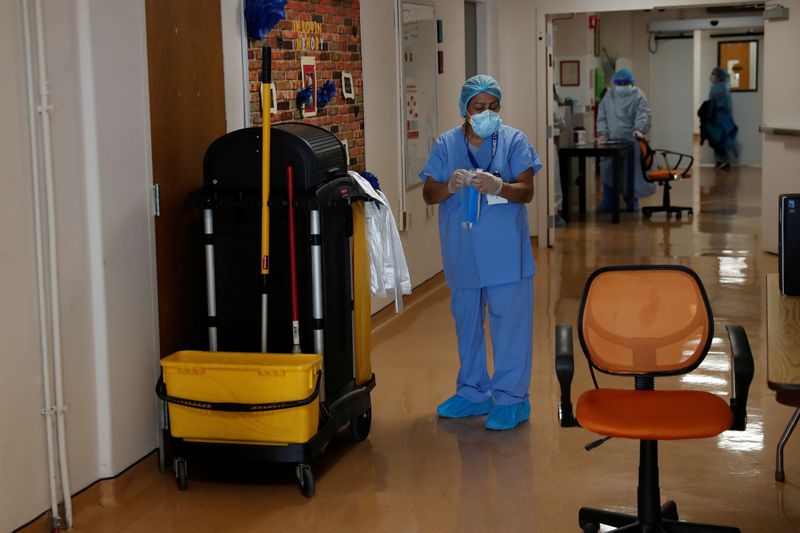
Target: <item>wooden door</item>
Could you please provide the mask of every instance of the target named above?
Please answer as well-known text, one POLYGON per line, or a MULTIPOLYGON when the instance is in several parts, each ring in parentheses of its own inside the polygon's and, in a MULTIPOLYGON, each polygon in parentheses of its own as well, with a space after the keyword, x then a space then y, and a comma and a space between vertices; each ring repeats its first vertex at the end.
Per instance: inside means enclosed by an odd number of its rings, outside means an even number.
POLYGON ((146 0, 146 15, 153 170, 154 182, 160 186, 160 216, 155 219, 156 241, 160 347, 162 356, 183 349, 207 349, 205 278, 202 213, 184 208, 187 193, 202 187, 203 156, 210 143, 225 132, 224 85, 220 7, 220 0, 146 0))

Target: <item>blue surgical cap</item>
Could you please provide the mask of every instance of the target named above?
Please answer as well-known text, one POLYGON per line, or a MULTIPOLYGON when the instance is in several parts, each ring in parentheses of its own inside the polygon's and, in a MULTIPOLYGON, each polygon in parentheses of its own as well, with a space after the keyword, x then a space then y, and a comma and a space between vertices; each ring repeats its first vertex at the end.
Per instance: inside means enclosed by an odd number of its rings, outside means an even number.
POLYGON ((467 79, 462 87, 459 103, 459 107, 462 117, 465 117, 467 113, 466 109, 469 102, 473 97, 482 92, 485 92, 497 97, 499 102, 502 98, 502 94, 500 86, 495 79, 487 75, 480 74, 467 79))
POLYGON ((714 67, 713 71, 712 69, 712 74, 716 76, 720 82, 727 82, 729 78, 729 75, 727 71, 720 67, 714 67))
POLYGON ((613 81, 615 85, 629 85, 627 84, 635 85, 636 81, 631 71, 627 69, 620 69, 614 74, 613 81))

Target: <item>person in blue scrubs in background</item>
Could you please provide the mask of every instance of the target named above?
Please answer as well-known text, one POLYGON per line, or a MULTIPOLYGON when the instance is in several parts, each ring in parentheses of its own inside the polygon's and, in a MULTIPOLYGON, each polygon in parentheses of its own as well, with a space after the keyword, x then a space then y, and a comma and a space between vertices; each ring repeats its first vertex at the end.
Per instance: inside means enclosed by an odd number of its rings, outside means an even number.
POLYGON ((439 204, 439 229, 445 278, 452 294, 451 310, 455 319, 460 363, 455 394, 437 407, 438 416, 449 418, 488 415, 485 428, 495 430, 511 429, 530 417, 529 392, 532 358, 533 298, 534 265, 525 204, 534 198, 533 175, 541 169, 539 157, 523 132, 502 124, 499 115, 502 93, 499 84, 488 75, 477 75, 467 80, 462 87, 459 104, 465 122, 439 136, 420 175, 424 182, 423 197, 427 205, 439 204), (461 225, 462 187, 475 187, 482 195, 478 222, 468 229, 461 225), (488 307, 495 373, 489 377, 483 326, 488 307))
POLYGON ((731 160, 736 151, 735 145, 738 128, 732 119, 732 100, 730 92, 728 72, 720 67, 713 67, 710 77, 711 85, 709 92, 709 100, 714 100, 715 108, 713 124, 716 128, 717 135, 716 142, 708 141, 715 153, 715 169, 726 171, 730 168, 731 160))
MULTIPOLYGON (((651 127, 651 110, 644 92, 638 87, 631 71, 627 69, 620 69, 613 76, 613 89, 606 92, 599 106, 596 127, 598 144, 603 144, 609 141, 620 141, 633 143, 634 149, 627 157, 633 160, 623 164, 621 182, 628 211, 638 211, 638 198, 653 195, 657 184, 645 181, 640 161, 641 157, 641 148, 636 140, 646 137, 651 127), (632 167, 634 174, 633 179, 634 191, 627 190, 629 181, 627 173, 632 167)), ((603 189, 601 202, 597 210, 600 214, 611 212, 614 199, 613 174, 613 159, 605 156, 600 163, 601 180, 603 189)))

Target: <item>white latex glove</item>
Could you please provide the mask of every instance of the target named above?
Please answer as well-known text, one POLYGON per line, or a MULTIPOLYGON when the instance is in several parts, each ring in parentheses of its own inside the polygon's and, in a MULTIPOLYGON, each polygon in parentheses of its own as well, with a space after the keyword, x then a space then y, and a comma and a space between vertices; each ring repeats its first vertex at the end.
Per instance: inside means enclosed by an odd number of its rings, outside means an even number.
POLYGON ((480 192, 484 194, 497 195, 501 192, 503 181, 501 178, 483 170, 476 170, 473 178, 472 179, 472 185, 480 192))
POLYGON ((633 133, 634 137, 637 139, 641 139, 645 137, 645 134, 642 132, 638 130, 634 130, 633 133))
POLYGON ((471 174, 464 169, 457 169, 452 173, 448 182, 448 189, 451 194, 454 194, 460 190, 463 186, 463 185, 467 184, 471 177, 471 174))
POLYGON ((596 139, 596 143, 599 144, 603 144, 607 143, 608 139, 608 136, 606 135, 598 135, 596 139))

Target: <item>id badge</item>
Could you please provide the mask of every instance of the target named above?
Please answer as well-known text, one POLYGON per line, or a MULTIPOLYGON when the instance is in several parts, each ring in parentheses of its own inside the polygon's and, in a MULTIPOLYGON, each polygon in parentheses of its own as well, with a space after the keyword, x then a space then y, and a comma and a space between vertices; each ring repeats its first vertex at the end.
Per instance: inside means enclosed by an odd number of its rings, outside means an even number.
POLYGON ((500 196, 494 195, 488 195, 487 193, 486 197, 487 201, 487 205, 504 204, 508 203, 508 200, 500 196))

